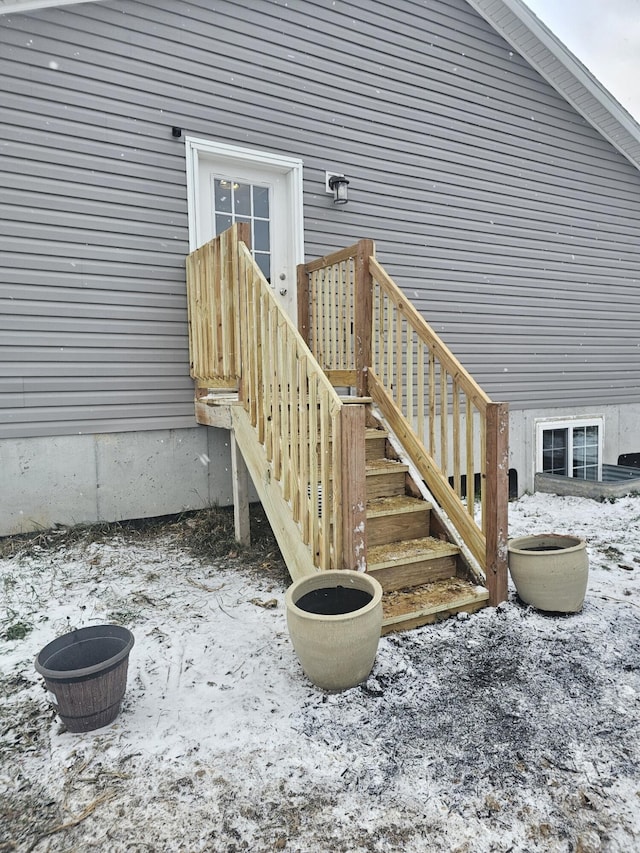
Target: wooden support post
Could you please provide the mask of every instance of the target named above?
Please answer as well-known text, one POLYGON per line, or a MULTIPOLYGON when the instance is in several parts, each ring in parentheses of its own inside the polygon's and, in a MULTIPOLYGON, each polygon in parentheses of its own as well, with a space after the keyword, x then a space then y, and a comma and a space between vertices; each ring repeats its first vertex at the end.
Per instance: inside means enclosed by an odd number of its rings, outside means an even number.
POLYGON ((489 594, 489 604, 495 606, 507 599, 508 593, 507 569, 508 563, 508 458, 509 451, 508 432, 508 405, 504 403, 488 403, 486 414, 486 532, 486 581, 489 594))
POLYGON ((357 373, 357 395, 363 397, 368 395, 367 369, 371 366, 372 350, 372 327, 373 293, 372 278, 369 266, 369 258, 375 255, 375 243, 369 239, 359 240, 356 264, 355 287, 354 301, 355 305, 355 365, 357 373))
POLYGON ((297 294, 298 316, 298 331, 309 347, 310 322, 309 309, 309 275, 305 264, 298 264, 297 269, 297 294))
POLYGON ((242 546, 249 546, 251 542, 249 506, 249 484, 248 471, 243 457, 237 445, 234 429, 230 430, 231 444, 232 484, 234 511, 234 530, 236 539, 242 546))
POLYGON ((342 463, 341 467, 342 487, 343 553, 342 568, 362 571, 366 569, 367 550, 366 545, 366 474, 365 451, 365 405, 349 404, 343 406, 341 411, 342 463))

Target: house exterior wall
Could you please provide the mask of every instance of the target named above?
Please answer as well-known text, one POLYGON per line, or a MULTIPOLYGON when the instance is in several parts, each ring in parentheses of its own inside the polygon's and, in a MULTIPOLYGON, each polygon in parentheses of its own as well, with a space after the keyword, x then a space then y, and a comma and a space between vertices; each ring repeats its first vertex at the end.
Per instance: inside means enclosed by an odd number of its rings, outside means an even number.
POLYGON ((0 440, 194 428, 183 263, 188 249, 184 143, 170 134, 176 125, 187 135, 303 158, 306 255, 311 258, 369 236, 377 242, 377 256, 494 400, 506 400, 513 410, 635 405, 640 395, 640 349, 636 343, 640 308, 640 173, 571 108, 464 0, 400 0, 206 2, 110 0, 3 16, 0 31, 0 131, 3 142, 0 163, 0 440), (344 172, 350 180, 350 204, 338 210, 324 190, 324 170, 344 172))
POLYGON ((19 438, 0 440, 0 468, 3 486, 0 490, 0 535, 13 535, 36 529, 47 529, 59 524, 71 525, 166 515, 214 504, 229 505, 233 502, 229 456, 229 435, 226 430, 195 428, 19 438))

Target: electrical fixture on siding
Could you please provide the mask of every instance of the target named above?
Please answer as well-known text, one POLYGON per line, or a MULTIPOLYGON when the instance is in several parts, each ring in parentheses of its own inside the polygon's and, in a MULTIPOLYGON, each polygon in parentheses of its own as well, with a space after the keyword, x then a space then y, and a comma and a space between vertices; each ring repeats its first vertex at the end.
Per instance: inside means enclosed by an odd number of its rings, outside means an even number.
POLYGON ((325 174, 326 192, 333 194, 333 202, 337 205, 345 205, 348 201, 348 190, 349 180, 342 174, 327 172, 325 174))

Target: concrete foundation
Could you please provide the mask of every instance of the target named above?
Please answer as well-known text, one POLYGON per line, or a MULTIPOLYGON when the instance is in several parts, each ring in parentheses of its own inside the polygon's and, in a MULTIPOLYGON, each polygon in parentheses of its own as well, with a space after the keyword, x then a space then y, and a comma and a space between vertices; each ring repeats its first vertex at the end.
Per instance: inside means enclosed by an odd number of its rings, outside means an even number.
MULTIPOLYGON (((0 536, 66 525, 158 516, 202 508, 216 503, 224 506, 233 504, 229 431, 224 429, 198 426, 190 429, 1 440, 0 445, 0 536)), ((516 410, 510 412, 510 467, 518 473, 518 494, 534 491, 535 463, 535 429, 537 420, 558 417, 602 417, 604 421, 603 463, 616 464, 619 454, 640 452, 640 403, 621 406, 594 406, 568 409, 516 410)), ((251 487, 250 500, 257 500, 255 492, 251 487)))
POLYGON ((207 507, 213 504, 232 505, 230 435, 227 430, 197 426, 191 429, 17 439, 6 439, 0 442, 0 536, 66 525, 158 516, 207 507))

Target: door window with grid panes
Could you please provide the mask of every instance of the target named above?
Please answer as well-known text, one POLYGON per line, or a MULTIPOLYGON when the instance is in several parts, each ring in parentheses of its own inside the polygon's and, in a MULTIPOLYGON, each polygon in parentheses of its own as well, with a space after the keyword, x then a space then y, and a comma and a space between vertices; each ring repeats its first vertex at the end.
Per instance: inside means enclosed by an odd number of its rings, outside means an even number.
POLYGON ((271 283, 270 200, 269 187, 250 183, 231 177, 219 177, 212 174, 211 179, 213 185, 211 195, 213 210, 214 237, 228 229, 233 223, 247 222, 251 228, 251 251, 266 280, 271 283))
POLYGON ((187 137, 186 141, 187 157, 187 184, 189 212, 189 238, 191 251, 218 236, 235 223, 247 223, 250 228, 251 251, 261 271, 267 280, 277 301, 293 320, 297 319, 296 266, 304 257, 302 187, 303 168, 301 160, 212 141, 187 137))

